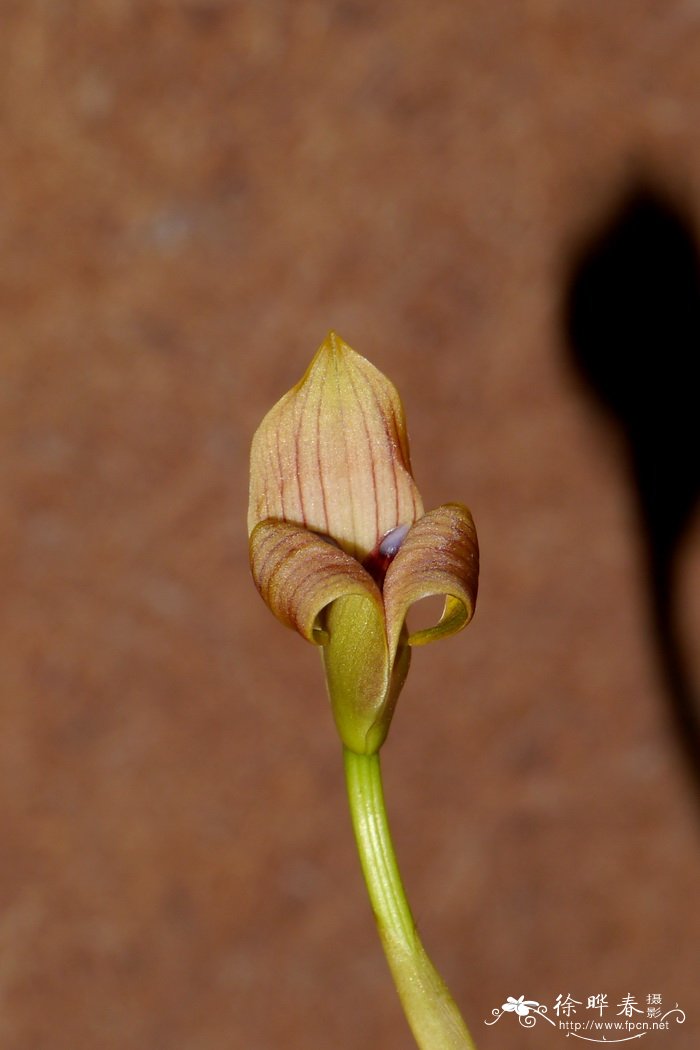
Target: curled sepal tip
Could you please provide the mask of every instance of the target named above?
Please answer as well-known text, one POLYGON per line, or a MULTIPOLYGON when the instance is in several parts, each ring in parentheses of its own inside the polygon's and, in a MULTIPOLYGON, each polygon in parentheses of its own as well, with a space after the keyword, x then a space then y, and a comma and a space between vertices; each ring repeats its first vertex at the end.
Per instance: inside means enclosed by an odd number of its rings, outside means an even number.
POLYGON ((254 581, 263 599, 277 618, 315 644, 325 644, 328 640, 325 618, 321 615, 327 607, 342 596, 355 596, 359 602, 368 604, 381 616, 382 600, 375 582, 356 560, 320 536, 294 524, 266 519, 255 526, 249 540, 250 563, 254 581))
POLYGON ((479 555, 476 532, 470 511, 460 503, 450 503, 428 512, 412 526, 386 574, 382 593, 391 648, 397 644, 411 605, 426 597, 440 596, 445 598, 442 616, 437 624, 408 635, 408 644, 412 646, 425 644, 454 633, 466 626, 473 616, 478 587, 479 555))

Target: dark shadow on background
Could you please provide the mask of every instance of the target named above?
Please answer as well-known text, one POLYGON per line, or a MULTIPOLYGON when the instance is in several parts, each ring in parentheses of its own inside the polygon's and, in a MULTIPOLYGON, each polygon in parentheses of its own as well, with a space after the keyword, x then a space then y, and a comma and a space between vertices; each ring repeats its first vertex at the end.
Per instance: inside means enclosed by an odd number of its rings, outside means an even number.
POLYGON ((632 187, 573 261, 565 299, 565 325, 576 368, 599 402, 613 419, 624 440, 646 546, 651 624, 666 685, 673 726, 700 802, 700 721, 689 668, 684 659, 678 622, 677 589, 682 542, 700 495, 700 394, 695 369, 700 362, 700 260, 690 221, 679 206, 648 184, 632 187))

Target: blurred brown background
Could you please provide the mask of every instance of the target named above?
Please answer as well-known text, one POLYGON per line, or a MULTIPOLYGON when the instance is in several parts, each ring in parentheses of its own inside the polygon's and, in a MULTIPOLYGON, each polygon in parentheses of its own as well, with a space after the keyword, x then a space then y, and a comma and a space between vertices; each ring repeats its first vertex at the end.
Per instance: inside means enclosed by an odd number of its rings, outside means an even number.
MULTIPOLYGON (((621 997, 656 993, 687 1010, 686 1025, 645 1038, 644 1046, 683 1050, 698 1046, 698 805, 677 737, 650 627, 642 535, 621 441, 575 373, 562 316, 576 253, 641 173, 700 222, 700 5, 690 2, 338 2, 258 3, 6 0, 0 7, 0 553, 3 585, 0 642, 0 1045, 8 1050, 316 1050, 411 1046, 372 925, 346 812, 340 757, 315 652, 271 618, 250 583, 244 529, 249 438, 265 410, 298 379, 330 326, 398 383, 407 408, 415 471, 428 507, 455 498, 470 503, 481 535, 482 579, 478 614, 465 635, 417 653, 384 755, 387 792, 400 860, 423 935, 484 1050, 563 1047, 565 1035, 542 1023, 527 1032, 510 1015, 490 1029, 481 1023, 511 994, 553 1004, 556 995, 621 997)), ((680 600, 687 647, 700 636, 700 530, 688 526, 680 600)), ((695 463, 697 446, 677 453, 695 463)))

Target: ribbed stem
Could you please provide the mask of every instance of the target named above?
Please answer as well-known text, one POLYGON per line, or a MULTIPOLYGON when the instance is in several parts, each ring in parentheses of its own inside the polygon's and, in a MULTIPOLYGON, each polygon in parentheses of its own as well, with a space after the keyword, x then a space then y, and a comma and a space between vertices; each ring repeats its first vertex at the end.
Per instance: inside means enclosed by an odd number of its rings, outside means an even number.
POLYGON ((434 967, 420 941, 400 877, 387 820, 382 784, 379 754, 363 755, 344 749, 346 782, 354 831, 364 876, 383 947, 410 1027, 420 1050, 476 1050, 462 1018, 444 982, 434 967))

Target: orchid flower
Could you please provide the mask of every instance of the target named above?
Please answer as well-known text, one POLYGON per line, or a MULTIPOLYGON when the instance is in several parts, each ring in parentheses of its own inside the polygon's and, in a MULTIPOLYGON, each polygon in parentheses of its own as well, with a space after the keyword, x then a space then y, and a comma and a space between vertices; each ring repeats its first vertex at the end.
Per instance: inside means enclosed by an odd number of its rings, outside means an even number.
POLYGON ((271 409, 257 430, 252 444, 248 525, 252 574, 262 596, 276 617, 322 648, 329 694, 342 742, 354 753, 375 753, 385 740, 395 703, 408 671, 410 648, 456 632, 471 620, 477 591, 478 549, 473 521, 466 507, 453 502, 426 513, 411 471, 404 411, 398 394, 388 379, 331 332, 316 354, 302 380, 271 409), (435 626, 411 634, 405 624, 410 605, 430 595, 445 596, 443 615, 435 626))
POLYGON ((397 699, 408 672, 411 649, 462 629, 473 616, 478 577, 478 545, 470 511, 459 503, 449 503, 426 513, 412 474, 403 406, 392 383, 332 332, 318 350, 304 376, 266 415, 252 440, 248 524, 251 570, 260 594, 276 617, 320 648, 335 722, 344 747, 345 771, 352 818, 363 871, 383 946, 408 1020, 419 1047, 425 1050, 473 1050, 473 1044, 456 1006, 421 944, 400 878, 387 823, 378 753, 386 738, 397 699), (406 621, 411 605, 434 594, 444 598, 442 615, 435 625, 411 633, 406 621))

